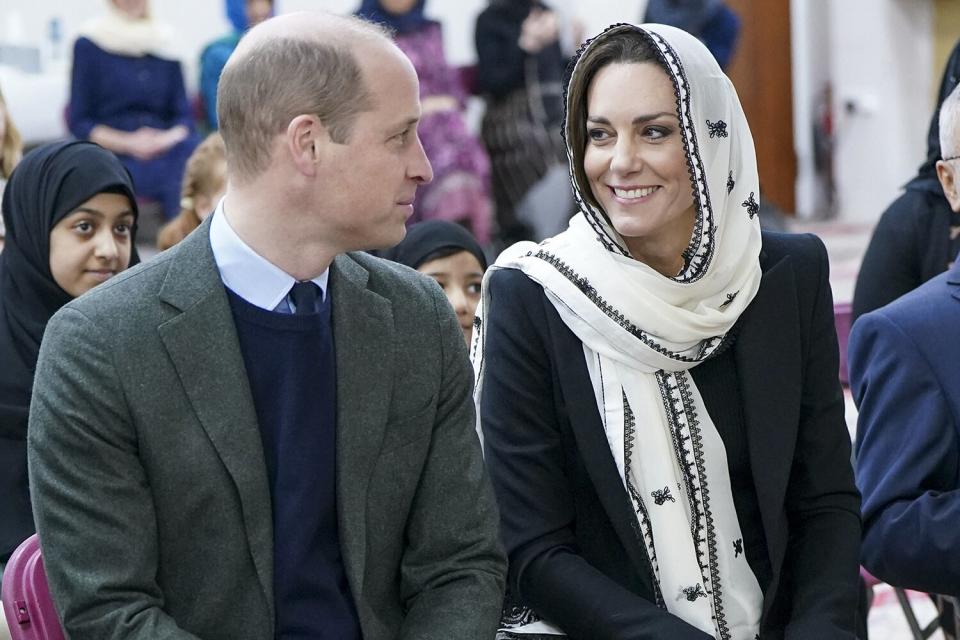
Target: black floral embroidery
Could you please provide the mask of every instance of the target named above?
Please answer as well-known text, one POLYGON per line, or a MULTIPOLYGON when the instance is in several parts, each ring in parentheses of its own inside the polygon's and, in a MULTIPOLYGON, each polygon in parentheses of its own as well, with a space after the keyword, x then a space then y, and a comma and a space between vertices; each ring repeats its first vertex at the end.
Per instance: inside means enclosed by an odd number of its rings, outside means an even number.
POLYGON ((747 200, 740 204, 747 209, 748 214, 751 220, 752 219, 759 214, 759 205, 755 198, 755 192, 751 192, 747 200))
POLYGON ((725 302, 720 305, 721 310, 722 309, 730 305, 736 298, 739 293, 739 290, 732 293, 727 293, 725 302))
POLYGON ((676 502, 675 498, 672 495, 669 487, 665 486, 662 490, 654 490, 651 494, 657 506, 661 506, 667 502, 676 502))
POLYGON ((728 175, 726 186, 728 194, 731 193, 735 186, 735 182, 733 178, 732 171, 730 171, 728 175))
POLYGON ((724 121, 720 120, 713 124, 710 120, 705 120, 709 130, 709 137, 712 138, 716 137, 721 138, 728 138, 727 124, 724 121))
POLYGON ((682 591, 687 601, 694 602, 701 597, 705 598, 707 595, 701 584, 696 584, 698 585, 683 588, 682 591))
POLYGON ((736 558, 743 554, 743 542, 742 538, 739 538, 733 542, 735 557, 736 558))

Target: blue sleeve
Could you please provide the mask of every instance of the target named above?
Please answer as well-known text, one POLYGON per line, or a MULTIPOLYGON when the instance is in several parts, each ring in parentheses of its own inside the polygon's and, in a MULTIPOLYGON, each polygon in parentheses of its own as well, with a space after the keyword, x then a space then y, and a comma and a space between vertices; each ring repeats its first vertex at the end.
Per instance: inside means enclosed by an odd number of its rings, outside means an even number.
POLYGON ((217 109, 217 89, 220 76, 230 53, 224 54, 224 46, 219 42, 214 42, 207 47, 201 55, 200 64, 200 93, 203 103, 203 109, 207 126, 212 130, 216 130, 218 126, 217 109))
POLYGON ((98 100, 96 82, 97 65, 96 58, 100 52, 93 43, 85 38, 80 38, 75 42, 71 75, 71 91, 67 114, 67 124, 72 135, 79 139, 88 139, 92 129, 99 124, 97 110, 98 100))
POLYGON ((959 455, 956 418, 938 375, 912 337, 883 310, 862 316, 855 324, 850 340, 849 355, 852 388, 858 407, 857 477, 863 496, 864 533, 861 563, 877 577, 897 586, 952 595, 960 579, 960 555, 957 551, 956 523, 960 521, 960 492, 957 487, 959 455))
POLYGON ((740 20, 736 13, 725 5, 721 6, 713 17, 704 27, 701 34, 701 39, 714 56, 722 69, 727 69, 735 51, 740 29, 740 20))

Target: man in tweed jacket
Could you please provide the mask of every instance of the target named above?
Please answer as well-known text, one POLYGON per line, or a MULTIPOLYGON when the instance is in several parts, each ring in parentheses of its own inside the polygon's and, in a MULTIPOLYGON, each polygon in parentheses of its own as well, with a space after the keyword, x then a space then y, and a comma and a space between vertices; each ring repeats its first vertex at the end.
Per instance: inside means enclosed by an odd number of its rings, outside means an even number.
POLYGON ((411 271, 354 251, 393 245, 401 239, 417 185, 432 179, 416 130, 420 103, 414 69, 383 32, 358 20, 314 13, 275 17, 250 31, 227 64, 220 85, 217 107, 228 158, 228 191, 214 215, 180 245, 67 305, 49 324, 40 357, 29 427, 29 456, 32 499, 53 597, 70 638, 242 639, 329 637, 488 640, 495 635, 506 565, 497 536, 497 514, 473 424, 472 375, 457 321, 438 286, 411 271), (308 357, 291 350, 289 370, 275 348, 305 326, 308 357))

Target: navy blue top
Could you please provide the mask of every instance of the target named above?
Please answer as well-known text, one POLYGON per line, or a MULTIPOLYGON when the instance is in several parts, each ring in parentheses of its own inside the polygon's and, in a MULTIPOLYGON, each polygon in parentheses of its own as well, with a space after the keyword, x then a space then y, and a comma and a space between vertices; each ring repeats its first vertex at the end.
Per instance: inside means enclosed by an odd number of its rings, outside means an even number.
POLYGON ((329 296, 319 303, 319 313, 294 315, 262 310, 227 290, 258 418, 273 503, 274 545, 274 592, 277 640, 361 640, 359 623, 343 566, 338 533, 336 497, 336 388, 335 363, 329 296))
POLYGON ((126 155, 119 156, 125 167, 130 171, 138 196, 159 201, 168 220, 179 212, 181 179, 187 159, 199 141, 194 131, 191 109, 187 98, 180 62, 149 55, 134 57, 111 53, 102 49, 89 39, 80 36, 74 46, 70 101, 67 116, 70 132, 79 139, 89 139, 91 130, 99 124, 130 133, 144 126, 165 130, 181 124, 191 132, 189 136, 163 154, 149 160, 142 160, 126 155))
POLYGON ((107 52, 88 39, 81 37, 75 42, 68 123, 72 134, 80 139, 87 139, 93 127, 100 124, 124 131, 134 131, 143 125, 164 130, 180 124, 192 129, 192 118, 179 62, 148 55, 137 57, 124 56, 107 52))

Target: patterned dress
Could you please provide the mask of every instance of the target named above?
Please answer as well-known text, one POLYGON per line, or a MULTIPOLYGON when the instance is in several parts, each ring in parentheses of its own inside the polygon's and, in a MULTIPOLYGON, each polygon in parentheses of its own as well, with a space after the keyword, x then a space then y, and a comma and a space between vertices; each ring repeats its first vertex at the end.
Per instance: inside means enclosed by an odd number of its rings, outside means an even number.
POLYGON ((489 192, 489 161, 479 139, 468 131, 462 111, 466 96, 457 70, 447 63, 444 53, 441 27, 439 23, 431 22, 421 29, 397 35, 397 43, 414 65, 420 80, 421 101, 433 96, 453 96, 462 109, 432 112, 424 116, 419 126, 419 133, 424 149, 433 169, 434 177, 432 182, 419 188, 410 223, 430 219, 442 219, 462 223, 470 229, 481 244, 488 244, 491 235, 492 209, 489 192))

